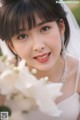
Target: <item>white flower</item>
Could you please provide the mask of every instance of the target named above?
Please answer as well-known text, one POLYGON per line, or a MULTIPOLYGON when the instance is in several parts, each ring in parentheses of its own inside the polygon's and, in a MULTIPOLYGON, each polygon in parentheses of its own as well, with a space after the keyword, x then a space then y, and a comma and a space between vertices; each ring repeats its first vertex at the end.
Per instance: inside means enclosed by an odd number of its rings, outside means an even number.
POLYGON ((37 70, 36 69, 32 69, 31 73, 34 74, 38 73, 37 72, 37 70))
POLYGON ((0 86, 1 94, 5 94, 3 95, 9 94, 15 91, 15 84, 18 78, 18 74, 15 72, 11 70, 5 70, 0 76, 0 86))
POLYGON ((20 93, 18 93, 14 95, 12 99, 8 99, 6 100, 5 105, 6 105, 11 108, 12 111, 20 111, 18 110, 23 111, 29 111, 29 110, 33 108, 31 107, 33 107, 35 102, 34 101, 33 99, 28 98, 24 96, 20 93), (16 106, 17 106, 17 107, 16 108, 16 106))
POLYGON ((61 89, 62 89, 63 84, 61 83, 50 83, 46 85, 48 86, 47 87, 54 100, 56 100, 56 98, 62 95, 61 89))
MULTIPOLYGON (((0 75, 0 86, 1 94, 6 94, 4 95, 8 94, 9 96, 10 93, 14 93, 16 88, 17 87, 15 87, 20 75, 20 70, 21 72, 24 65, 25 65, 25 61, 23 59, 19 64, 19 66, 17 67, 15 67, 11 65, 7 64, 7 67, 5 63, 3 65, 3 61, 2 63, 3 69, 2 67, 3 70, 1 74, 0 75), (5 66, 6 68, 7 69, 4 68, 5 66)), ((6 63, 8 63, 7 61, 6 63)))
POLYGON ((45 88, 45 86, 41 86, 41 87, 40 91, 39 89, 37 90, 38 93, 37 94, 38 104, 40 108, 40 110, 49 115, 54 116, 59 116, 60 115, 62 111, 58 110, 58 108, 55 102, 56 98, 62 95, 62 93, 60 91, 62 87, 62 84, 49 84, 48 86, 47 84, 45 88), (38 91, 39 90, 39 92, 38 91))
POLYGON ((55 99, 61 95, 60 91, 59 90, 61 89, 62 85, 60 84, 61 85, 57 85, 57 84, 52 87, 55 88, 56 86, 57 94, 56 91, 52 93, 52 91, 55 89, 51 89, 50 86, 46 86, 42 84, 39 82, 33 86, 29 88, 28 93, 30 92, 30 95, 32 91, 32 95, 36 102, 40 110, 45 113, 52 116, 59 116, 61 112, 60 109, 59 111, 55 102, 55 99))
POLYGON ((21 91, 23 91, 28 87, 33 85, 37 83, 35 82, 38 82, 37 78, 35 77, 29 72, 27 67, 25 67, 21 70, 23 71, 20 71, 19 75, 19 79, 17 80, 16 87, 18 89, 21 91))
POLYGON ((5 63, 0 60, 0 74, 5 70, 7 69, 6 65, 4 64, 5 63))
MULTIPOLYGON (((25 61, 23 59, 16 68, 14 65, 10 65, 9 62, 1 62, 2 67, 0 75, 0 90, 2 94, 6 95, 6 100, 5 105, 9 106, 13 112, 12 113, 10 120, 14 120, 18 119, 20 120, 17 115, 16 116, 17 112, 22 115, 21 111, 28 111, 32 110, 36 107, 40 110, 46 114, 53 116, 59 116, 61 112, 60 109, 59 111, 55 102, 56 98, 60 96, 62 93, 60 92, 62 87, 62 84, 58 83, 59 84, 53 84, 55 83, 48 82, 48 78, 47 76, 43 78, 39 79, 38 79, 33 75, 30 73, 28 69, 25 65, 25 61), (16 113, 15 112, 16 110, 16 113)), ((34 73, 36 74, 37 71, 33 70, 33 74, 34 73)), ((22 120, 22 118, 20 119, 22 120)))
POLYGON ((62 112, 60 111, 59 111, 55 102, 55 99, 61 95, 61 92, 60 91, 62 87, 62 84, 54 84, 50 83, 49 85, 47 84, 43 84, 43 82, 39 80, 38 80, 32 75, 27 71, 27 74, 24 73, 26 73, 26 69, 23 69, 23 70, 20 76, 19 82, 18 82, 16 87, 26 96, 30 98, 33 98, 36 102, 36 103, 41 111, 43 111, 43 112, 53 116, 57 116, 62 112), (24 80, 23 78, 24 75, 24 80), (23 83, 25 84, 22 84, 23 83))
POLYGON ((20 112, 22 111, 14 111, 11 116, 10 116, 8 120, 25 120, 25 119, 22 113, 20 112))

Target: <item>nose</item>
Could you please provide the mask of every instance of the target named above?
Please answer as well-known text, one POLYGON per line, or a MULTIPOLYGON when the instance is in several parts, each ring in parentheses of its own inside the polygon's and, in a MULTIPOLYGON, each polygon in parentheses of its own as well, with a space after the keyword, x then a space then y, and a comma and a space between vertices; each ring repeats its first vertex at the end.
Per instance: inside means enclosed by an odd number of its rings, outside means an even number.
POLYGON ((38 37, 38 38, 34 40, 33 45, 33 50, 36 51, 40 52, 44 50, 45 49, 45 45, 43 40, 38 37))

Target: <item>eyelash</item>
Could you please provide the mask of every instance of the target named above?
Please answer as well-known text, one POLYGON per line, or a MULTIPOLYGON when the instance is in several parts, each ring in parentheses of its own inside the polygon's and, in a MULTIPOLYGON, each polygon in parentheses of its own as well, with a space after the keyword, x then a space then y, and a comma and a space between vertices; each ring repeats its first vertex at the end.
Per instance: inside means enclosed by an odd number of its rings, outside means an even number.
MULTIPOLYGON (((43 32, 44 33, 48 31, 51 27, 49 26, 45 26, 41 28, 40 32, 43 32)), ((24 33, 23 33, 19 35, 18 34, 17 39, 22 40, 26 38, 22 38, 26 36, 28 39, 28 35, 24 33), (20 39, 20 37, 21 37, 21 38, 20 39)))
POLYGON ((21 37, 25 37, 25 35, 28 39, 28 35, 27 35, 23 33, 19 35, 18 35, 17 39, 21 40, 26 38, 19 38, 21 37))
POLYGON ((45 26, 41 28, 41 32, 45 32, 49 30, 51 27, 49 26, 45 26), (45 28, 49 28, 45 30, 44 31, 45 28))

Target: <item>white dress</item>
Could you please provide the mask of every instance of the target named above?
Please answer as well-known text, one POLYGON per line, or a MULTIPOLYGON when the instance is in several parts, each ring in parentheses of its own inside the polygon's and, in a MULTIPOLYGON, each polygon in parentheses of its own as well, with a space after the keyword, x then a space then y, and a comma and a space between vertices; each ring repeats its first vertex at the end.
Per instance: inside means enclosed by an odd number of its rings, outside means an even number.
POLYGON ((39 111, 38 110, 34 111, 31 112, 26 115, 24 113, 25 120, 77 120, 78 116, 80 112, 80 102, 79 97, 80 97, 78 93, 77 94, 77 89, 79 77, 80 69, 80 63, 79 61, 78 72, 77 73, 75 87, 74 94, 66 99, 59 103, 58 104, 58 108, 63 111, 61 115, 58 117, 52 117, 45 114, 39 111))

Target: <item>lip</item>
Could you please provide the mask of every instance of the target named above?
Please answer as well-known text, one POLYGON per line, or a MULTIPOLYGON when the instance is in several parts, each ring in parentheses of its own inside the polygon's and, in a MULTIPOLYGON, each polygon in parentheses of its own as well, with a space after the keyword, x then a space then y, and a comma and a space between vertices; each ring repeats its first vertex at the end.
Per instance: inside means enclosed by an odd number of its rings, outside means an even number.
POLYGON ((50 56, 51 53, 49 52, 50 53, 45 53, 41 55, 39 55, 33 58, 37 61, 43 63, 47 62, 49 60, 50 56), (37 58, 39 57, 43 57, 44 56, 47 55, 47 57, 40 59, 37 58))
POLYGON ((44 53, 40 55, 37 55, 33 58, 39 57, 43 57, 45 55, 49 54, 50 52, 46 53, 44 53))

